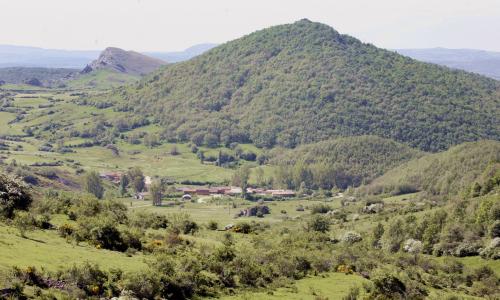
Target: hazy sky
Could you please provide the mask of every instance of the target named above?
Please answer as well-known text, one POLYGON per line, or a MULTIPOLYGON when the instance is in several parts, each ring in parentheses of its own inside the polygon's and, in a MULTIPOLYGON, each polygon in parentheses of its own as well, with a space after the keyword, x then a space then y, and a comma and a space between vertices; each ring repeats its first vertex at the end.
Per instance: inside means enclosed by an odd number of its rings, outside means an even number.
POLYGON ((325 23, 340 31, 385 48, 422 48, 426 47, 473 48, 500 51, 500 0, 281 0, 62 0, 0 0, 0 44, 26 45, 62 49, 100 49, 111 46, 142 51, 168 51, 184 49, 194 44, 208 42, 221 43, 268 26, 292 22, 304 18, 325 23))

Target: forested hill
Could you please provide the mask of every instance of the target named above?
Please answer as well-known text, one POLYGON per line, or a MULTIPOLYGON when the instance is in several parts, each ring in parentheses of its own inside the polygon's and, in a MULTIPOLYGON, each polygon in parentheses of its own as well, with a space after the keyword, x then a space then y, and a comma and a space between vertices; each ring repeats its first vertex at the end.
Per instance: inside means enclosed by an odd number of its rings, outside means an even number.
POLYGON ((171 140, 187 140, 205 135, 223 142, 252 142, 259 146, 270 147, 277 145, 290 147, 340 136, 375 135, 396 140, 427 151, 438 151, 463 142, 486 138, 500 140, 500 128, 498 114, 500 99, 500 82, 485 77, 421 62, 363 43, 352 37, 340 34, 328 26, 305 19, 292 24, 282 25, 259 31, 222 45, 188 61, 167 66, 136 85, 124 88, 95 101, 115 102, 116 109, 152 116, 165 127, 164 136, 171 140))
POLYGON ((456 195, 472 188, 475 182, 479 187, 476 193, 487 194, 491 189, 500 184, 500 141, 480 141, 471 143, 465 143, 454 147, 444 152, 431 154, 411 160, 391 170, 375 180, 369 186, 362 188, 367 193, 398 192, 402 187, 407 190, 423 190, 432 194, 447 195, 456 195))
POLYGON ((278 167, 275 177, 276 183, 287 188, 299 189, 302 185, 309 189, 316 189, 321 188, 329 190, 333 187, 344 189, 350 186, 358 186, 367 183, 391 169, 413 159, 421 157, 424 153, 392 140, 371 136, 358 136, 354 137, 347 137, 323 141, 317 143, 300 146, 295 149, 287 151, 273 158, 271 162, 278 167))

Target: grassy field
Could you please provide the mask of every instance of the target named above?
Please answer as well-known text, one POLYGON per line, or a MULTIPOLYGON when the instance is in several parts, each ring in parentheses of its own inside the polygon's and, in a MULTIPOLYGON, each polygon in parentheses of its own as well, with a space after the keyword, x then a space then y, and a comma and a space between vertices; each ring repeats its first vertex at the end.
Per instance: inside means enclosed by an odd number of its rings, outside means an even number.
POLYGON ((143 255, 137 255, 129 257, 123 253, 99 249, 84 244, 76 245, 68 242, 59 236, 55 230, 37 230, 26 234, 28 238, 22 238, 14 228, 0 225, 0 282, 12 266, 24 267, 33 266, 51 271, 55 271, 62 267, 68 267, 69 262, 78 264, 86 262, 97 263, 105 269, 116 268, 121 268, 128 271, 131 271, 146 267, 143 255))
POLYGON ((115 87, 121 86, 127 83, 132 83, 140 78, 129 74, 120 73, 107 70, 99 70, 86 74, 82 75, 72 80, 67 82, 67 87, 71 89, 107 89, 115 87))
POLYGON ((17 127, 9 124, 8 123, 16 118, 16 115, 12 113, 6 112, 1 112, 0 110, 0 135, 19 135, 24 133, 17 127))
POLYGON ((348 275, 341 273, 329 273, 322 276, 310 277, 296 281, 296 282, 286 287, 269 292, 245 292, 239 295, 222 297, 220 298, 224 300, 250 300, 267 299, 271 300, 276 299, 306 300, 327 299, 331 300, 342 299, 348 292, 351 287, 359 287, 362 291, 361 287, 363 283, 369 281, 357 275, 348 275))
MULTIPOLYGON (((193 220, 202 224, 212 220, 216 221, 223 226, 227 224, 242 221, 250 221, 274 223, 297 218, 309 214, 309 211, 295 211, 300 204, 305 207, 309 207, 322 202, 311 200, 292 200, 264 202, 270 209, 270 213, 263 218, 249 217, 244 217, 235 219, 234 215, 241 210, 248 207, 255 206, 256 202, 244 201, 239 199, 231 200, 206 197, 199 200, 209 202, 207 203, 195 203, 187 202, 182 205, 170 206, 165 205, 161 207, 151 206, 149 201, 132 201, 133 205, 132 210, 144 210, 164 214, 178 213, 180 212, 189 214, 193 220), (233 202, 237 208, 232 207, 233 202)), ((124 199, 125 203, 131 202, 124 199)))

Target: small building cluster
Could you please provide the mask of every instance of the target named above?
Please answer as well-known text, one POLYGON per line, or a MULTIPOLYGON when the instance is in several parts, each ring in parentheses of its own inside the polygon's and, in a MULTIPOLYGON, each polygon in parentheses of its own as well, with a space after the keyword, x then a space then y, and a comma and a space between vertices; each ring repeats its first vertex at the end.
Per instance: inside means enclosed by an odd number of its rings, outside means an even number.
MULTIPOLYGON (((224 186, 220 187, 203 187, 199 188, 195 187, 183 187, 177 188, 177 191, 184 193, 186 195, 196 195, 200 196, 217 195, 236 196, 241 195, 242 189, 238 187, 224 186)), ((293 190, 270 190, 259 188, 247 188, 247 193, 262 196, 270 196, 278 198, 283 198, 294 197, 296 194, 293 190)))
POLYGON ((122 176, 123 176, 123 173, 119 172, 101 172, 99 175, 101 178, 112 182, 116 184, 119 184, 122 176))

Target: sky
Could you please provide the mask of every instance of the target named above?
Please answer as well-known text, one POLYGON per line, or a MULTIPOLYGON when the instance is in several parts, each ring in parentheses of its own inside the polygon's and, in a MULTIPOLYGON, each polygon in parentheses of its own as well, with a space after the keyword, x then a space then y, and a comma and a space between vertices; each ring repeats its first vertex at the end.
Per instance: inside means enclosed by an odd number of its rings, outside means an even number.
POLYGON ((169 0, 0 0, 0 44, 22 45, 58 49, 99 50, 109 46, 139 51, 176 51, 201 43, 222 43, 269 26, 293 22, 303 18, 328 24, 338 31, 355 37, 383 48, 428 48, 432 47, 469 48, 500 51, 500 0, 321 0, 169 0))

